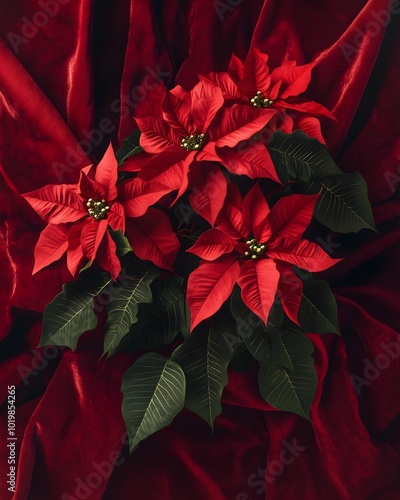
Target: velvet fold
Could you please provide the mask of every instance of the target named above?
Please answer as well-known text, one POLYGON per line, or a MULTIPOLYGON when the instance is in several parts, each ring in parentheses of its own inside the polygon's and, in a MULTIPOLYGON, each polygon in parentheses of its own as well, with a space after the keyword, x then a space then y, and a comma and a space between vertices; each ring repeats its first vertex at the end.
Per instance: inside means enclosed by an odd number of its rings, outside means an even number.
POLYGON ((399 301, 400 131, 398 85, 400 74, 400 8, 393 3, 394 14, 388 25, 388 0, 322 0, 318 3, 269 0, 214 2, 199 0, 178 1, 120 0, 107 6, 92 0, 11 1, 0 5, 0 267, 2 274, 0 289, 0 354, 4 380, 1 397, 0 497, 19 500, 147 498, 169 500, 216 500, 293 499, 393 500, 400 497, 400 449, 398 384, 400 380, 399 301), (322 276, 330 282, 337 300, 342 335, 311 335, 319 383, 311 412, 312 422, 271 408, 258 394, 256 369, 246 373, 232 372, 223 396, 223 414, 216 419, 214 434, 198 416, 186 410, 168 427, 144 441, 129 456, 121 410, 120 378, 135 357, 127 353, 101 360, 102 328, 83 336, 75 353, 63 348, 38 348, 43 310, 71 277, 63 260, 33 276, 33 250, 44 224, 19 194, 50 184, 76 182, 81 168, 100 158, 111 139, 116 148, 135 128, 133 117, 145 97, 150 98, 156 83, 163 80, 168 87, 178 84, 189 90, 197 81, 197 75, 226 69, 233 52, 243 60, 252 45, 269 54, 270 69, 294 58, 299 65, 318 60, 305 96, 331 109, 338 121, 323 121, 322 128, 327 145, 343 172, 360 171, 367 182, 378 232, 363 232, 358 235, 325 235, 325 246, 346 259, 322 276), (14 496, 7 489, 6 411, 7 385, 17 386, 17 484, 14 496))

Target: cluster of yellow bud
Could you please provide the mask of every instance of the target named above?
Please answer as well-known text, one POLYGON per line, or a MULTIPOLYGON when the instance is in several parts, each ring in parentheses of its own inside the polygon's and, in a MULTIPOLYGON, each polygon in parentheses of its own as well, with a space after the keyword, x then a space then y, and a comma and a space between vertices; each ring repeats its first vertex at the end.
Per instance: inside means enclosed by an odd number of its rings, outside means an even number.
POLYGON ((96 201, 91 198, 87 201, 87 203, 86 204, 88 208, 88 212, 91 217, 98 221, 99 220, 105 219, 107 216, 108 211, 110 210, 110 206, 108 205, 104 199, 100 201, 96 201))
POLYGON ((251 102, 255 108, 266 108, 272 105, 274 101, 264 97, 261 91, 257 91, 257 94, 251 100, 251 102))
POLYGON ((252 259, 256 259, 262 255, 265 249, 265 245, 263 244, 259 244, 256 239, 252 239, 246 242, 249 247, 249 251, 245 251, 245 256, 252 259))
POLYGON ((203 144, 205 138, 205 134, 201 134, 197 135, 191 135, 181 140, 181 147, 188 151, 195 151, 200 150, 203 144))

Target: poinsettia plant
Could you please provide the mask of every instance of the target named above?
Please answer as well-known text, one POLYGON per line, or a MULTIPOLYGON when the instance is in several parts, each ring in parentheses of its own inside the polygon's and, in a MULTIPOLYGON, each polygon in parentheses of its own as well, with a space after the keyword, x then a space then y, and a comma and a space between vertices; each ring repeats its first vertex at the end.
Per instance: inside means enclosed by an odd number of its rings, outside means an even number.
POLYGON ((135 117, 137 128, 115 155, 111 144, 98 164, 82 168, 78 184, 46 186, 22 196, 47 224, 36 244, 34 274, 64 257, 72 279, 45 309, 41 345, 54 344, 77 348, 80 335, 101 325, 104 336, 104 354, 109 356, 122 351, 137 351, 136 360, 122 377, 123 411, 132 449, 143 439, 170 423, 185 405, 212 425, 221 411, 221 396, 231 370, 258 369, 260 396, 273 407, 309 418, 317 381, 313 357, 312 334, 339 334, 336 302, 327 282, 313 275, 334 266, 341 260, 325 250, 318 235, 324 226, 335 233, 348 233, 375 228, 365 182, 357 171, 346 175, 335 165, 322 137, 320 119, 334 119, 332 113, 318 103, 301 96, 307 89, 315 63, 298 66, 291 60, 269 72, 267 55, 252 47, 244 63, 233 55, 228 71, 201 76, 193 89, 157 87, 141 105, 135 117))

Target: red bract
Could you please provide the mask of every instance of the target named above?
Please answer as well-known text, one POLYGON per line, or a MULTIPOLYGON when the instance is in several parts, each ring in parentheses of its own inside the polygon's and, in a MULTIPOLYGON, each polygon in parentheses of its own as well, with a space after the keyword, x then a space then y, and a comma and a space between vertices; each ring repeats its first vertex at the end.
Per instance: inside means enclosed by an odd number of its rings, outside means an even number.
POLYGON ((203 82, 209 82, 221 88, 225 99, 240 103, 245 102, 258 109, 276 109, 278 112, 275 118, 275 122, 271 122, 271 132, 278 127, 281 131, 289 133, 296 129, 302 129, 309 135, 316 138, 324 143, 318 117, 326 117, 335 119, 331 112, 320 104, 298 96, 307 90, 311 77, 311 72, 316 62, 296 67, 295 61, 287 61, 270 72, 267 64, 268 56, 255 48, 251 48, 244 63, 233 55, 227 72, 213 73, 206 78, 202 78, 203 82))
MULTIPOLYGON (((224 147, 233 148, 241 141, 248 139, 264 127, 275 114, 275 110, 262 110, 243 105, 236 105, 221 109, 224 103, 221 89, 207 81, 200 81, 189 93, 179 86, 170 91, 165 91, 163 102, 156 101, 151 115, 136 118, 141 134, 140 144, 146 152, 154 154, 140 170, 138 177, 145 181, 154 181, 162 185, 169 187, 170 191, 178 191, 178 197, 187 189, 189 168, 194 162, 213 161, 220 161, 215 149, 224 147)), ((147 108, 147 114, 151 111, 147 108)))
POLYGON ((189 307, 191 314, 191 329, 195 328, 200 322, 214 314, 229 297, 235 284, 239 284, 243 301, 247 307, 266 323, 277 292, 280 296, 285 313, 296 323, 302 290, 301 281, 293 274, 292 265, 313 272, 322 271, 337 263, 319 245, 301 238, 310 223, 318 195, 293 195, 282 198, 270 209, 257 183, 243 199, 235 186, 230 184, 225 205, 218 218, 216 228, 206 231, 188 251, 200 257, 203 261, 189 277, 187 294, 189 307))
POLYGON ((48 224, 41 234, 35 249, 35 264, 33 272, 35 273, 59 259, 67 251, 67 266, 72 275, 76 274, 85 259, 91 262, 97 257, 100 263, 105 270, 110 272, 114 280, 119 275, 121 268, 119 261, 116 255, 116 246, 107 229, 109 225, 114 230, 124 230, 124 209, 117 199, 117 164, 111 144, 95 170, 90 166, 83 168, 78 184, 49 185, 37 190, 23 195, 33 208, 48 224))
POLYGON ((172 271, 175 260, 180 247, 179 241, 171 226, 169 217, 161 210, 150 207, 142 217, 127 219, 127 225, 126 229, 128 238, 134 252, 139 259, 151 261, 159 267, 172 271))

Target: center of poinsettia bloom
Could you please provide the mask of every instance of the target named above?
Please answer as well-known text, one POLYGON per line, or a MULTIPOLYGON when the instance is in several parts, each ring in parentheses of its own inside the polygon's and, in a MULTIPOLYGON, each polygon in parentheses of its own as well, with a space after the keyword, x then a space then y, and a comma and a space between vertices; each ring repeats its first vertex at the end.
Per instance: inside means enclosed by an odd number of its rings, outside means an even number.
POLYGON ((101 201, 96 201, 91 198, 87 201, 86 205, 88 208, 88 212, 91 217, 98 221, 106 218, 107 214, 110 209, 110 208, 109 204, 108 206, 106 202, 103 198, 101 201))
POLYGON ((204 142, 205 136, 205 134, 200 134, 198 135, 194 134, 189 136, 182 139, 181 143, 181 147, 188 151, 195 151, 200 150, 204 142))
POLYGON ((259 257, 264 253, 265 249, 265 245, 263 244, 257 243, 259 242, 255 239, 251 239, 246 242, 249 248, 249 250, 245 252, 245 256, 250 259, 256 259, 259 257))
POLYGON ((272 105, 274 101, 264 97, 264 96, 261 91, 257 91, 257 94, 251 100, 251 102, 255 108, 266 108, 272 105))

